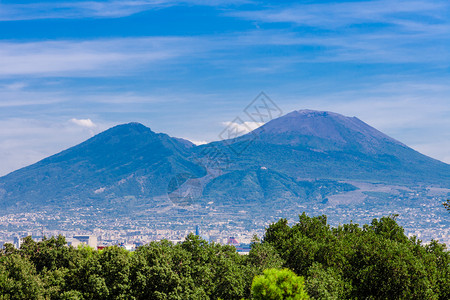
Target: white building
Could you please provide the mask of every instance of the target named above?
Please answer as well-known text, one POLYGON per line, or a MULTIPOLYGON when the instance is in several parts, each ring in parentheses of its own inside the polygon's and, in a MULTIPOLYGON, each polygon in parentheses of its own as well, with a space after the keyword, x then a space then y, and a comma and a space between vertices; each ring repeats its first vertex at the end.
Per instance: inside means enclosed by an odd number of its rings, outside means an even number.
POLYGON ((69 246, 77 247, 82 244, 86 245, 92 248, 97 249, 97 238, 96 236, 88 235, 78 235, 71 238, 67 239, 67 242, 69 246))

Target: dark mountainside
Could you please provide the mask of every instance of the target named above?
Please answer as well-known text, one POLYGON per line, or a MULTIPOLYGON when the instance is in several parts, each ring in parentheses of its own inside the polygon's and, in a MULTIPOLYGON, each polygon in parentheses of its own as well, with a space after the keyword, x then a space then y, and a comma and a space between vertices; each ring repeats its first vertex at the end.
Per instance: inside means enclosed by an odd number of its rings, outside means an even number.
POLYGON ((316 178, 342 180, 353 180, 411 185, 432 184, 450 188, 450 165, 444 163, 421 154, 370 126, 355 117, 346 117, 336 113, 306 110, 292 112, 286 115, 271 121, 250 133, 232 140, 228 140, 214 143, 214 145, 231 156, 231 160, 238 169, 248 166, 263 166, 299 179, 312 179, 316 178), (233 153, 232 149, 241 149, 246 147, 245 151, 239 154, 233 153))
POLYGON ((132 195, 139 198, 156 196, 166 193, 167 179, 181 172, 186 172, 200 176, 204 175, 205 169, 187 160, 192 143, 185 140, 172 138, 165 134, 157 134, 141 124, 135 123, 129 123, 111 128, 76 146, 29 166, 14 172, 0 179, 0 190, 3 190, 1 206, 5 207, 14 206, 21 209, 28 206, 51 205, 69 205, 74 206, 113 201, 114 199, 132 195))
POLYGON ((305 110, 292 112, 270 122, 248 134, 232 140, 226 140, 196 147, 188 141, 155 133, 141 124, 133 123, 116 126, 76 146, 0 178, 0 207, 9 210, 50 206, 57 207, 100 205, 119 206, 127 199, 149 200, 157 196, 166 196, 169 183, 176 175, 187 174, 184 178, 203 178, 203 199, 231 203, 271 203, 281 206, 283 199, 320 199, 317 194, 324 196, 355 189, 352 185, 336 181, 351 180, 406 185, 430 185, 450 187, 450 166, 421 154, 378 131, 355 117, 351 118, 334 113, 305 110), (209 146, 229 156, 229 167, 214 176, 204 176, 214 171, 214 167, 203 166, 199 158, 209 146))

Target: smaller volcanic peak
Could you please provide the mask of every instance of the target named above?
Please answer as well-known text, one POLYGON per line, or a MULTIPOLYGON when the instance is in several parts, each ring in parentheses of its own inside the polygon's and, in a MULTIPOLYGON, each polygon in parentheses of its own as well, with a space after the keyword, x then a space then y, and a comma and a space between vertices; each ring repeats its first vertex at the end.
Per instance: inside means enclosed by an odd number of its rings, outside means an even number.
POLYGON ((18 201, 23 201, 29 205, 45 205, 52 201, 59 201, 82 204, 93 203, 100 198, 104 199, 129 196, 138 197, 150 197, 163 194, 166 190, 168 180, 175 174, 185 172, 202 176, 204 169, 189 161, 191 143, 185 140, 174 138, 162 133, 155 133, 149 128, 139 123, 129 123, 113 127, 95 136, 80 144, 38 162, 32 165, 14 172, 0 179, 0 189, 9 196, 3 201, 0 197, 0 207, 9 205, 18 201))
POLYGON ((131 123, 123 124, 115 126, 97 135, 76 147, 81 146, 86 144, 99 143, 111 142, 112 143, 117 142, 120 140, 128 139, 136 137, 142 138, 143 137, 152 138, 156 138, 157 134, 147 127, 140 123, 134 122, 131 123))
POLYGON ((105 133, 110 132, 121 132, 119 131, 126 132, 136 132, 140 133, 147 132, 151 131, 151 129, 142 124, 138 122, 131 122, 129 123, 121 124, 113 127, 105 131, 105 133))

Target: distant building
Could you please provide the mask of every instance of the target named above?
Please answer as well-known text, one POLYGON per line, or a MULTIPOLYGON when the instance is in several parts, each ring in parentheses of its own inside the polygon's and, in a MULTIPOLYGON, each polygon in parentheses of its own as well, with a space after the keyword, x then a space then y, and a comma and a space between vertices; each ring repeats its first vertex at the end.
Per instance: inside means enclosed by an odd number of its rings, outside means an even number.
POLYGON ((239 243, 235 237, 229 237, 227 243, 229 245, 231 245, 235 247, 237 252, 242 255, 244 255, 248 254, 251 248, 251 244, 239 243))
POLYGON ((229 245, 238 246, 239 244, 239 243, 236 239, 235 237, 229 237, 227 243, 229 245))
POLYGON ((202 239, 209 242, 210 240, 209 236, 205 234, 203 234, 201 233, 201 229, 199 225, 196 225, 195 230, 195 235, 200 237, 202 239))
POLYGON ((122 248, 123 248, 128 251, 135 251, 136 247, 134 244, 128 244, 122 243, 118 246, 122 248))
POLYGON ((86 245, 92 248, 97 249, 97 238, 96 236, 88 235, 76 235, 78 236, 73 236, 73 238, 72 239, 68 239, 68 245, 70 245, 74 247, 77 247, 82 244, 86 245))
POLYGON ((23 238, 19 238, 17 235, 15 238, 14 236, 14 240, 13 243, 16 249, 19 249, 21 246, 23 242, 23 238))
POLYGON ((200 236, 200 226, 198 225, 196 225, 195 234, 196 236, 200 236))
POLYGON ((244 244, 242 243, 238 246, 236 246, 236 251, 239 253, 237 254, 244 255, 248 255, 251 249, 251 244, 244 244))

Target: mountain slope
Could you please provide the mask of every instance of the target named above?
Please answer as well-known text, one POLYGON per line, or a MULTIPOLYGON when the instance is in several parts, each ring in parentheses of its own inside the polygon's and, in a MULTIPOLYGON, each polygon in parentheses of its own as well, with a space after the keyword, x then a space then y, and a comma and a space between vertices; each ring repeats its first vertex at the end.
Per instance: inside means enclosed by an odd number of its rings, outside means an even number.
POLYGON ((260 141, 269 142, 273 144, 299 146, 308 147, 313 150, 322 151, 356 151, 368 154, 382 154, 389 153, 396 147, 406 147, 406 146, 363 122, 355 117, 348 117, 332 112, 305 110, 301 110, 292 112, 284 116, 269 122, 252 133, 258 137, 260 141))
POLYGON ((140 197, 150 197, 163 194, 167 186, 167 178, 180 172, 188 172, 200 176, 204 174, 204 169, 186 159, 189 154, 189 149, 193 146, 190 142, 170 137, 164 134, 156 134, 148 128, 138 123, 131 123, 114 127, 76 146, 41 161, 35 164, 12 173, 0 179, 0 190, 3 190, 0 203, 2 207, 15 206, 43 206, 55 203, 67 203, 71 205, 87 205, 110 198, 129 196, 140 197))
POLYGON ((293 202, 298 204, 317 199, 321 199, 328 195, 357 189, 349 184, 323 180, 317 181, 298 181, 281 173, 263 167, 234 171, 230 172, 211 181, 205 188, 203 195, 207 200, 215 201, 221 204, 254 204, 272 208, 278 207, 278 210, 287 201, 293 202))
POLYGON ((434 184, 450 187, 450 165, 441 162, 421 154, 370 126, 355 117, 346 117, 336 113, 319 111, 302 110, 293 112, 269 122, 252 132, 238 138, 214 143, 215 147, 229 154, 233 168, 238 169, 248 168, 256 166, 264 166, 296 178, 323 178, 339 180, 360 180, 402 184, 434 184), (239 152, 234 149, 246 149, 239 152))
POLYGON ((188 141, 155 133, 141 124, 133 123, 116 126, 76 146, 0 178, 0 208, 23 211, 34 208, 53 207, 63 208, 101 205, 113 209, 119 208, 128 201, 144 202, 154 206, 156 197, 172 199, 168 193, 184 195, 185 191, 193 190, 203 198, 203 203, 214 201, 219 206, 223 204, 263 204, 267 207, 280 205, 285 201, 298 203, 305 200, 323 201, 325 196, 351 190, 354 186, 344 186, 341 181, 360 181, 404 185, 432 185, 450 188, 450 166, 421 154, 382 133, 358 119, 343 116, 335 113, 305 110, 293 112, 271 121, 250 133, 234 139, 215 142, 197 147, 188 141), (211 158, 221 158, 221 166, 227 165, 226 170, 218 170, 211 158), (226 154, 228 161, 224 165, 223 157, 213 151, 226 154), (324 192, 314 193, 320 186, 324 192), (203 159, 206 152, 211 159, 203 159), (192 181, 196 186, 188 186, 192 181))

